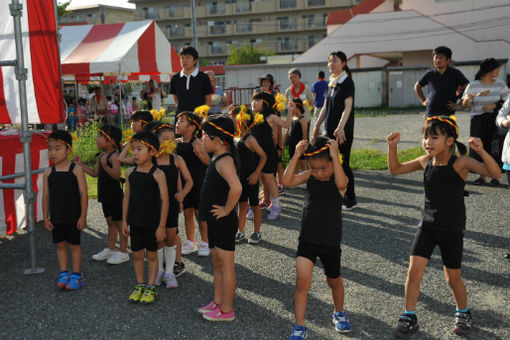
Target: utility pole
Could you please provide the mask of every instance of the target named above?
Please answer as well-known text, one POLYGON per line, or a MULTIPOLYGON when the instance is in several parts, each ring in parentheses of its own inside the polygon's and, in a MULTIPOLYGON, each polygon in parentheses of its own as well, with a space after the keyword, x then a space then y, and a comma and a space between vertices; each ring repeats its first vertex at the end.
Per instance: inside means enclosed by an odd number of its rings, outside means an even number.
POLYGON ((104 6, 100 4, 99 6, 100 10, 100 19, 102 25, 103 23, 104 25, 105 21, 104 6))
POLYGON ((198 52, 199 49, 197 34, 196 14, 195 11, 195 0, 191 0, 191 20, 193 39, 193 45, 198 52))

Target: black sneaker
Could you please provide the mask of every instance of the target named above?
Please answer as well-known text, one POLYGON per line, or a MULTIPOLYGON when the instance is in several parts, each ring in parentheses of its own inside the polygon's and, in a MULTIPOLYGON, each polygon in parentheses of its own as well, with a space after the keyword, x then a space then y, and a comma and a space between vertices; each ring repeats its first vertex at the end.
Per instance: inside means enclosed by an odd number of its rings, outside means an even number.
POLYGON ((345 199, 342 205, 342 211, 349 211, 354 209, 357 207, 357 203, 356 199, 345 199))
POLYGON ((419 326, 416 315, 406 314, 404 313, 399 317, 396 328, 393 333, 394 337, 408 339, 410 335, 418 331, 419 326))
POLYGON ((463 335, 468 334, 471 332, 472 328, 472 319, 470 310, 466 311, 468 312, 456 312, 455 315, 455 325, 454 332, 459 335, 463 335))
POLYGON ((181 263, 175 262, 174 266, 173 271, 176 277, 180 277, 179 276, 186 272, 185 266, 183 262, 181 262, 181 263))
POLYGON ((510 259, 510 253, 508 253, 504 255, 505 258, 510 259))

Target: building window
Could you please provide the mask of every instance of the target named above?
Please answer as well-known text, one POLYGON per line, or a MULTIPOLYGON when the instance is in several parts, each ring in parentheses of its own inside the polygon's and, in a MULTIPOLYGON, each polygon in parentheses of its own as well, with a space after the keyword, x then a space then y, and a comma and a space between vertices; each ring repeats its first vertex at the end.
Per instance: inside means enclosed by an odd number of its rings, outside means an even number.
POLYGON ((145 7, 144 9, 143 7, 144 17, 146 19, 159 19, 159 12, 152 7, 145 7))
MULTIPOLYGON (((210 33, 213 34, 224 34, 226 33, 226 29, 225 22, 223 21, 215 21, 217 22, 212 22, 212 25, 210 25, 210 33)), ((211 23, 210 21, 209 23, 211 23)))
POLYGON ((325 4, 325 0, 308 0, 308 6, 324 6, 325 4))
POLYGON ((251 22, 240 22, 236 24, 236 32, 239 33, 247 33, 252 32, 253 28, 253 27, 251 22))
POLYGON ((297 27, 297 19, 295 18, 289 18, 288 16, 284 16, 282 17, 277 17, 278 22, 279 20, 279 25, 281 30, 287 30, 296 29, 297 27))
POLYGON ((184 37, 185 33, 185 28, 181 25, 167 25, 166 27, 168 30, 170 38, 171 37, 184 37))
POLYGON ((316 41, 315 40, 315 36, 311 35, 310 36, 306 36, 305 39, 307 44, 307 48, 310 48, 315 45, 316 41))
POLYGON ((297 0, 280 0, 280 9, 284 9, 295 8, 297 7, 297 0))
POLYGON ((211 48, 211 54, 227 54, 227 46, 225 42, 219 42, 215 41, 213 42, 209 42, 209 44, 211 48))
POLYGON ((223 14, 226 12, 225 5, 225 3, 211 2, 207 2, 208 12, 210 15, 223 14))
POLYGON ((281 37, 277 39, 279 45, 280 51, 293 51, 297 50, 297 40, 294 36, 294 38, 285 37, 281 37))
POLYGON ((235 9, 236 13, 243 13, 250 12, 252 9, 251 2, 245 1, 237 3, 236 2, 235 9))

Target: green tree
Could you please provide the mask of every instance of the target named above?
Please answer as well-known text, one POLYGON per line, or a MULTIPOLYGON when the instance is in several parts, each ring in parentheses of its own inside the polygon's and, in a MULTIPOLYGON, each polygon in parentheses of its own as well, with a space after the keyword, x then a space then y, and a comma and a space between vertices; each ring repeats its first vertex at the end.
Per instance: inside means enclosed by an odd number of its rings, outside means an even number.
POLYGON ((275 54, 265 48, 260 48, 247 43, 246 43, 239 47, 233 47, 229 56, 227 60, 227 65, 244 64, 252 64, 261 63, 261 57, 275 54))
POLYGON ((67 1, 65 2, 59 2, 57 5, 57 13, 59 18, 65 15, 68 11, 66 10, 69 5, 71 4, 71 1, 67 1))

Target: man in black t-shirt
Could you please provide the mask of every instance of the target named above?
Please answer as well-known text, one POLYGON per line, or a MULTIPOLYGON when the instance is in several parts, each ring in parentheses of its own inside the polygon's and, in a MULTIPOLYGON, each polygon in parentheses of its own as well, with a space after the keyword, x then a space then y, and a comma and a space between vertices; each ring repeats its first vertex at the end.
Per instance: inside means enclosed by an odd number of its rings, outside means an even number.
POLYGON ((468 84, 469 82, 459 70, 448 66, 451 61, 452 52, 448 47, 440 46, 434 50, 433 61, 435 69, 426 72, 414 86, 414 90, 422 105, 426 106, 425 116, 446 115, 450 115, 455 114, 457 97, 460 97, 460 94, 468 84), (428 92, 427 98, 423 95, 422 88, 428 85, 428 92))
POLYGON ((198 61, 198 53, 196 49, 191 46, 186 46, 179 52, 182 70, 174 75, 171 80, 170 87, 170 94, 173 94, 175 102, 177 106, 177 114, 184 111, 194 111, 195 108, 202 105, 207 105, 211 106, 211 96, 213 92, 210 80, 208 76, 199 70, 197 65, 198 61))

